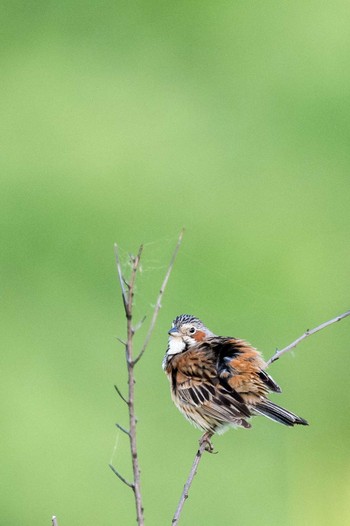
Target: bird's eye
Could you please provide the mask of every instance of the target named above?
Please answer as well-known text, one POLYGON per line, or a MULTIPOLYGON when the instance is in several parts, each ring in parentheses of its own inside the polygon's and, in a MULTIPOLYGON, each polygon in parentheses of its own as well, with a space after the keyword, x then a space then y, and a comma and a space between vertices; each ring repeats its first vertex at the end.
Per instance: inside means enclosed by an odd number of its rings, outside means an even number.
POLYGON ((195 327, 191 327, 189 330, 190 335, 191 334, 194 334, 196 331, 195 327))

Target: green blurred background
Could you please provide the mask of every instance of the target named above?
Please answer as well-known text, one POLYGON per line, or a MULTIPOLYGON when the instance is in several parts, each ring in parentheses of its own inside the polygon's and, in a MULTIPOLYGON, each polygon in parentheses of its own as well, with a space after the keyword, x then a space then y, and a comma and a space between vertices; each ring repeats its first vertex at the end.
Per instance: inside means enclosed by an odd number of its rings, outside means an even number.
MULTIPOLYGON (((113 424, 127 425, 127 412, 112 388, 115 382, 126 391, 123 350, 115 337, 123 337, 125 325, 114 263, 113 242, 119 242, 125 271, 129 253, 146 243, 135 303, 137 319, 150 314, 181 226, 187 229, 151 344, 137 371, 137 406, 140 456, 146 520, 149 525, 169 525, 196 448, 199 431, 189 425, 172 404, 161 363, 167 344, 167 331, 173 318, 184 311, 198 315, 216 333, 244 337, 269 356, 308 329, 349 309, 350 151, 350 10, 348 2, 209 2, 1 1, 1 256, 2 489, 0 497, 1 525, 49 526, 52 513, 58 516, 59 526, 135 524, 132 494, 107 468, 110 461, 127 477, 131 475, 127 440, 113 424)), ((350 318, 310 338, 270 368, 284 393, 273 399, 311 421, 309 428, 289 429, 259 417, 251 430, 231 431, 214 441, 219 454, 204 458, 180 522, 184 525, 344 525, 350 521, 349 421, 350 318)), ((137 335, 139 344, 146 328, 137 335)))

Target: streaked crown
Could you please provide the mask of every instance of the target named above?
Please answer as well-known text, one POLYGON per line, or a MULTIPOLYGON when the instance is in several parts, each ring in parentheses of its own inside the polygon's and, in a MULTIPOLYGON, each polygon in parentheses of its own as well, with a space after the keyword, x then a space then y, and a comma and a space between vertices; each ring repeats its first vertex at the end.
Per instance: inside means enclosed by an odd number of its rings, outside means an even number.
POLYGON ((196 317, 192 315, 188 314, 182 314, 178 316, 177 316, 173 322, 173 326, 179 328, 183 325, 186 324, 192 324, 198 327, 199 328, 203 328, 204 324, 196 317))

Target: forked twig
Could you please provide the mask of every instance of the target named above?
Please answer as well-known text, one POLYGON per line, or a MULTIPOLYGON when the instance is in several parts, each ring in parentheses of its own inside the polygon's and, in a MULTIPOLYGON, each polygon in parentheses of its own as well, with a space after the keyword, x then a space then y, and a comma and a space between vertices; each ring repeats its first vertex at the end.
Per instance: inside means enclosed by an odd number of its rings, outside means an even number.
MULTIPOLYGON (((205 442, 206 433, 200 438, 200 447, 197 452, 195 457, 188 477, 182 493, 175 513, 172 522, 172 526, 176 526, 177 525, 185 502, 188 497, 188 494, 199 464, 206 449, 205 442)), ((294 348, 303 340, 328 326, 341 320, 350 315, 350 311, 348 311, 326 322, 311 330, 308 330, 301 336, 289 345, 281 350, 276 352, 267 362, 267 367, 277 360, 282 355, 294 348)), ((207 438, 210 440, 211 435, 207 438)))
POLYGON ((118 249, 118 245, 115 245, 115 255, 119 281, 121 289, 124 309, 127 322, 127 337, 125 342, 119 339, 125 348, 125 353, 128 376, 128 398, 124 397, 119 388, 115 386, 116 391, 122 400, 127 404, 129 413, 129 429, 127 430, 119 424, 115 424, 119 429, 129 437, 133 476, 133 480, 129 483, 110 463, 110 468, 123 483, 132 489, 134 494, 137 520, 138 526, 144 526, 144 512, 142 502, 138 453, 136 438, 136 427, 137 421, 135 411, 135 379, 134 370, 135 366, 144 354, 153 332, 159 311, 161 307, 161 301, 173 267, 183 236, 183 229, 179 237, 167 271, 158 296, 151 322, 142 347, 136 359, 134 359, 133 344, 133 338, 135 333, 141 326, 145 319, 133 327, 133 302, 136 278, 139 269, 143 246, 141 245, 136 257, 131 256, 132 269, 129 282, 126 280, 122 272, 118 249))

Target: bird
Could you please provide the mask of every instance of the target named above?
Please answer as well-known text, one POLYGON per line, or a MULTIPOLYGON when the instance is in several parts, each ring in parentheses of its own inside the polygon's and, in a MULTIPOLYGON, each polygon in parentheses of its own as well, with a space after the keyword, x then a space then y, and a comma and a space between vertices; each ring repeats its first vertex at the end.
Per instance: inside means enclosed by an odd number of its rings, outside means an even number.
POLYGON ((181 314, 175 318, 169 331, 168 345, 162 366, 170 382, 171 396, 176 406, 190 422, 210 436, 215 433, 221 434, 231 427, 239 427, 247 429, 251 427, 250 417, 261 415, 286 426, 309 425, 306 420, 272 402, 266 397, 270 393, 281 393, 281 388, 265 370, 267 366, 260 353, 246 341, 238 338, 218 336, 212 332, 195 315, 181 314))

